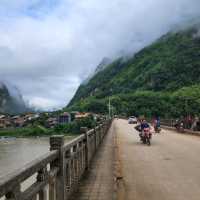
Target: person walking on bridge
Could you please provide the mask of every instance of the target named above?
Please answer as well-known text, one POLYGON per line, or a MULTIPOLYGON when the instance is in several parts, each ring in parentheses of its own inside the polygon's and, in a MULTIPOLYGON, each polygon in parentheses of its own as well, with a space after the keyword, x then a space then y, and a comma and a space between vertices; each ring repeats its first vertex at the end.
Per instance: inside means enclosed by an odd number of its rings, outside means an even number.
POLYGON ((153 122, 153 125, 155 133, 160 133, 161 129, 160 128, 160 118, 158 117, 156 117, 153 122))

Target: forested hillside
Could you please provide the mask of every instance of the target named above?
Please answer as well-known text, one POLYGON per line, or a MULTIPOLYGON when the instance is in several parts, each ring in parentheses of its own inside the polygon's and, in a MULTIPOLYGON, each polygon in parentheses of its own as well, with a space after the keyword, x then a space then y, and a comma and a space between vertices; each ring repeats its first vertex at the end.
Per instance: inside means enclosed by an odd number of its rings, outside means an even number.
POLYGON ((167 117, 183 115, 187 113, 196 114, 200 112, 200 32, 198 26, 191 27, 193 28, 169 33, 162 37, 151 45, 143 49, 132 57, 128 59, 120 58, 109 65, 102 71, 98 73, 85 85, 81 85, 68 106, 68 109, 72 109, 99 112, 107 112, 108 97, 111 96, 113 108, 116 113, 136 114, 155 115, 159 115, 167 117))

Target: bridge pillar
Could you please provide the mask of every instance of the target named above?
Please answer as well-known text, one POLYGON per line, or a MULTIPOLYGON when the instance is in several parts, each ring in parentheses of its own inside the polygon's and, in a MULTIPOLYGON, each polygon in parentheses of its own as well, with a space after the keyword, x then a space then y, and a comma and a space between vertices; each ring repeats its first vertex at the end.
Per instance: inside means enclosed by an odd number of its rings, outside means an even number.
POLYGON ((63 148, 64 144, 64 136, 62 135, 57 135, 50 137, 50 150, 58 150, 59 152, 59 157, 57 161, 57 162, 52 163, 51 166, 52 167, 56 166, 60 168, 59 173, 56 180, 56 199, 61 200, 66 200, 66 172, 65 157, 63 148))

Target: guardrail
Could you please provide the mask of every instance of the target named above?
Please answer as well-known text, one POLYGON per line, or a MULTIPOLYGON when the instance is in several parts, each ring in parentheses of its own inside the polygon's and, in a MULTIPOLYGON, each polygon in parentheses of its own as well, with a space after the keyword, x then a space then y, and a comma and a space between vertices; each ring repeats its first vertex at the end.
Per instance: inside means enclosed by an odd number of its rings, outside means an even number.
POLYGON ((181 130, 180 131, 175 128, 174 125, 175 124, 171 124, 161 123, 161 128, 162 126, 165 130, 166 129, 178 132, 179 133, 183 133, 193 135, 200 136, 200 132, 198 131, 194 131, 189 129, 185 129, 181 130))
POLYGON ((81 132, 82 134, 73 140, 66 144, 64 144, 64 136, 54 136, 50 137, 50 152, 37 159, 26 165, 22 168, 0 179, 0 199, 11 200, 67 200, 71 194, 75 191, 81 178, 84 173, 89 167, 91 160, 108 130, 110 126, 111 122, 110 120, 104 122, 93 129, 88 131, 88 128, 81 128, 81 132), (34 176, 34 174, 36 178, 34 182, 22 191, 22 184, 27 180, 34 176))
POLYGON ((167 126, 174 127, 175 124, 175 120, 171 119, 163 119, 162 121, 161 119, 161 123, 160 121, 161 125, 167 126))

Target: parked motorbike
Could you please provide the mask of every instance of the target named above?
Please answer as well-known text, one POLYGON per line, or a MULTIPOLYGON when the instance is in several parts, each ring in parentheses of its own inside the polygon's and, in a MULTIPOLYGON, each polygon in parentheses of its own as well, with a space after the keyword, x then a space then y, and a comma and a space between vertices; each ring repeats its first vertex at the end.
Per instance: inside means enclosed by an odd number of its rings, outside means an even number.
POLYGON ((142 132, 140 134, 141 142, 142 140, 143 144, 146 144, 150 146, 151 144, 152 133, 150 132, 150 128, 144 128, 142 132))

